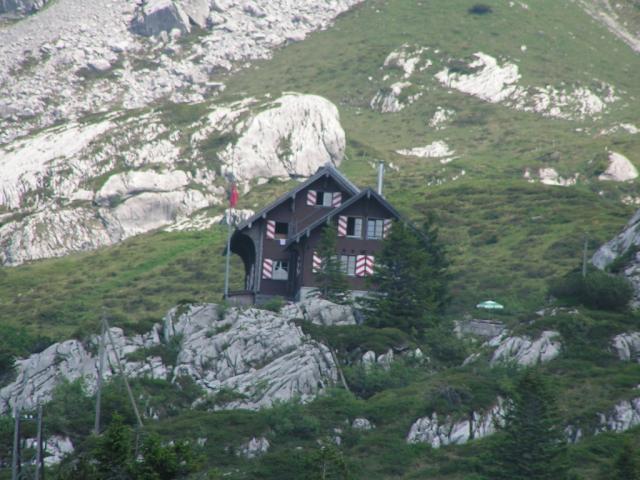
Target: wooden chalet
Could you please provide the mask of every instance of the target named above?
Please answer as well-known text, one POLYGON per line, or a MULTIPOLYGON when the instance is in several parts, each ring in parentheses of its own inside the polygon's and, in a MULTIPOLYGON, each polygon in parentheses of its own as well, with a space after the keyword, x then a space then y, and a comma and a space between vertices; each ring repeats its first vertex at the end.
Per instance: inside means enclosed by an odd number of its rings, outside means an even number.
POLYGON ((231 292, 230 296, 243 303, 260 303, 271 296, 281 296, 290 300, 301 300, 316 286, 314 271, 321 261, 316 252, 322 229, 327 223, 333 223, 337 230, 337 252, 354 295, 366 294, 366 277, 372 274, 375 263, 375 256, 382 246, 382 241, 389 230, 393 221, 401 218, 398 212, 379 194, 370 188, 359 189, 331 165, 320 168, 314 175, 238 226, 231 237, 231 251, 243 259, 245 274, 245 291, 231 292))

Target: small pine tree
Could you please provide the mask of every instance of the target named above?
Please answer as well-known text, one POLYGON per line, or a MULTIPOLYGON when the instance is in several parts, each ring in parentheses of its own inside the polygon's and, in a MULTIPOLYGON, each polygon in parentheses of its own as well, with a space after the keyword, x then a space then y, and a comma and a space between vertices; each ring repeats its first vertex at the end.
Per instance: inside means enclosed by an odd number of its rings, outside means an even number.
POLYGON ((312 293, 322 298, 335 303, 344 304, 349 302, 350 293, 346 275, 342 268, 341 262, 337 254, 337 229, 331 224, 324 226, 321 236, 317 252, 322 260, 322 265, 314 274, 318 286, 312 293))
POLYGON ((567 478, 567 467, 565 461, 566 442, 562 430, 554 393, 547 380, 535 370, 529 370, 518 381, 505 415, 504 422, 487 458, 487 471, 489 478, 496 480, 563 480, 567 478))
POLYGON ((434 326, 436 313, 442 309, 448 300, 446 271, 448 264, 444 250, 437 238, 437 231, 431 222, 427 223, 427 232, 424 236, 407 225, 395 222, 390 233, 384 241, 382 250, 376 257, 374 274, 370 279, 370 285, 378 292, 368 300, 368 324, 377 327, 395 327, 411 333, 420 333, 426 328, 434 326))
POLYGON ((312 452, 306 459, 304 471, 305 473, 304 480, 349 480, 353 478, 350 473, 348 466, 340 449, 331 441, 326 441, 321 444, 318 449, 312 452))
POLYGON ((622 450, 613 463, 613 470, 610 477, 607 473, 607 475, 610 480, 640 480, 640 465, 630 442, 625 442, 622 450))

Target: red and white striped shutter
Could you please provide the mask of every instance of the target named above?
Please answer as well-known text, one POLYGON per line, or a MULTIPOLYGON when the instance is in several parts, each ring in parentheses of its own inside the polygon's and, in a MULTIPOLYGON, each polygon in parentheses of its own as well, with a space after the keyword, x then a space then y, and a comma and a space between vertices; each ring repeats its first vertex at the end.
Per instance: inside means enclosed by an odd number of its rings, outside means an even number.
POLYGON ((367 256, 365 255, 358 255, 356 256, 356 260, 355 275, 358 277, 364 277, 366 274, 367 256))
POLYGON ((312 272, 316 273, 320 271, 322 267, 322 258, 318 255, 317 251, 313 251, 313 255, 312 272))
POLYGON ((384 222, 383 238, 387 238, 387 237, 391 230, 392 223, 392 219, 385 219, 384 222))
POLYGON ((365 276, 369 276, 373 275, 374 268, 375 262, 375 257, 370 255, 366 256, 365 267, 365 276))
POLYGON ((317 192, 314 190, 308 190, 307 195, 307 205, 310 206, 315 206, 316 204, 317 196, 317 192))
POLYGON ((268 220, 267 223, 267 228, 266 235, 267 239, 274 239, 275 237, 275 227, 276 223, 275 220, 268 220))
POLYGON ((347 216, 339 216, 338 227, 338 236, 345 237, 347 234, 347 216))
POLYGON ((342 202, 342 193, 340 192, 334 192, 332 196, 332 207, 337 208, 335 207, 340 207, 342 202))
POLYGON ((271 279, 272 277, 273 265, 273 261, 274 260, 265 258, 263 261, 263 265, 262 276, 263 279, 271 279))

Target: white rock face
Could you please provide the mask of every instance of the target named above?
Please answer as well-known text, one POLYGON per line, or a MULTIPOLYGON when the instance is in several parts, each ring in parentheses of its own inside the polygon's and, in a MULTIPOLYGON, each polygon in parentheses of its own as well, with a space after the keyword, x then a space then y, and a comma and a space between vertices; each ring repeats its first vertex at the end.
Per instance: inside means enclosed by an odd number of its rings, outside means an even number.
POLYGON ((460 338, 464 336, 470 335, 482 337, 493 338, 502 335, 506 330, 505 325, 501 322, 492 320, 476 319, 469 319, 471 320, 455 321, 454 333, 460 338))
POLYGON ((489 342, 489 345, 499 347, 494 351, 490 364, 494 365, 498 363, 505 363, 514 362, 519 365, 524 366, 531 366, 552 360, 560 354, 562 345, 558 338, 560 334, 554 331, 544 331, 539 338, 533 340, 528 337, 510 336, 504 337, 497 337, 489 342))
MULTIPOLYGON (((51 345, 41 353, 34 354, 27 358, 16 361, 17 377, 15 381, 0 390, 0 415, 13 411, 13 407, 17 405, 24 409, 33 409, 40 403, 50 400, 54 388, 64 380, 72 381, 82 379, 89 393, 94 393, 98 370, 97 354, 100 336, 93 336, 88 343, 88 348, 77 340, 69 340, 51 345)), ((116 347, 108 342, 105 351, 105 367, 104 378, 108 379, 118 371, 116 357, 124 358, 127 354, 159 344, 158 328, 154 327, 151 331, 144 335, 139 335, 129 338, 125 336, 120 328, 112 327, 111 332, 116 347)), ((152 357, 143 362, 127 362, 124 368, 129 377, 147 376, 154 378, 167 379, 168 370, 157 357, 152 357)))
POLYGON ((638 177, 638 171, 628 158, 621 154, 612 151, 609 155, 609 164, 606 170, 598 178, 599 180, 608 181, 614 181, 621 182, 633 180, 638 177))
MULTIPOLYGON (((310 401, 326 387, 337 382, 337 368, 327 347, 306 337, 294 323, 292 318, 257 309, 240 310, 231 308, 221 320, 216 304, 189 306, 183 314, 176 309, 171 310, 165 318, 163 328, 156 324, 148 334, 126 337, 120 328, 110 328, 115 344, 115 349, 107 342, 105 378, 110 378, 117 370, 116 353, 123 359, 125 372, 130 377, 146 376, 157 379, 175 380, 187 374, 207 392, 202 400, 221 391, 237 393, 237 399, 215 405, 215 408, 240 408, 257 409, 270 406, 277 401, 310 401), (148 357, 141 361, 131 361, 126 356, 139 350, 161 345, 177 336, 179 340, 179 349, 175 366, 163 364, 161 357, 148 357)), ((34 408, 38 403, 49 401, 54 388, 64 380, 82 379, 89 394, 95 391, 98 365, 98 336, 93 336, 86 346, 77 340, 69 340, 52 345, 42 352, 17 361, 17 379, 0 390, 0 414, 11 412, 15 404, 28 409, 34 408)))
MULTIPOLYGON (((289 42, 303 40, 309 32, 328 27, 336 17, 363 0, 331 0, 320 3, 310 0, 268 0, 211 2, 212 12, 208 0, 150 0, 141 6, 130 0, 57 0, 36 14, 3 26, 0 35, 0 145, 58 122, 79 119, 83 114, 142 107, 163 100, 175 102, 200 102, 213 96, 224 86, 210 81, 211 73, 238 69, 253 60, 269 58, 275 49, 289 42), (198 41, 180 44, 170 30, 187 35, 193 24, 199 26, 198 41), (137 26, 147 35, 155 35, 146 38, 135 33, 137 26), (100 74, 86 76, 87 70, 100 74)), ((19 4, 41 4, 43 0, 3 0, 0 5, 19 4)))
MULTIPOLYGON (((596 251, 591 260, 597 268, 604 269, 619 257, 626 254, 630 248, 635 248, 640 246, 640 209, 633 216, 624 228, 621 233, 608 242, 603 245, 596 251)), ((633 287, 634 295, 630 305, 634 308, 640 307, 640 251, 630 256, 629 260, 623 268, 622 273, 631 283, 633 287)))
POLYGON ((623 361, 640 361, 640 332, 630 332, 617 335, 612 339, 612 346, 619 359, 623 361))
POLYGON ((351 426, 354 430, 365 431, 374 430, 375 426, 372 422, 367 419, 362 417, 359 417, 354 419, 351 426))
POLYGON ((308 298, 301 302, 286 306, 282 310, 282 314, 290 318, 301 318, 318 325, 330 326, 343 325, 355 325, 356 323, 353 306, 340 305, 334 304, 326 300, 317 298, 308 298))
POLYGON ((225 171, 240 181, 245 182, 257 177, 277 178, 288 178, 292 176, 310 176, 320 167, 328 163, 339 165, 343 159, 346 141, 344 131, 341 127, 337 107, 322 97, 311 95, 289 94, 269 104, 265 110, 261 111, 247 120, 238 140, 235 144, 229 144, 220 156, 225 165, 225 171))
POLYGON ((445 68, 434 76, 444 86, 476 97, 491 103, 502 103, 515 109, 539 114, 549 117, 580 120, 597 117, 606 110, 608 105, 618 100, 613 87, 603 82, 595 90, 578 85, 571 88, 557 88, 552 86, 536 87, 518 85, 521 78, 517 64, 504 61, 501 65, 497 59, 483 52, 477 52, 467 66, 468 71, 460 72, 445 68))
POLYGON ((446 124, 452 120, 455 115, 455 111, 453 109, 449 109, 441 107, 438 107, 432 118, 430 120, 428 125, 436 130, 441 130, 446 128, 446 124))
POLYGON ((471 440, 481 438, 495 433, 496 427, 502 424, 504 413, 503 401, 499 396, 496 405, 484 413, 473 412, 470 418, 454 422, 450 416, 440 419, 435 411, 431 416, 420 418, 413 423, 406 439, 407 443, 413 444, 418 443, 428 443, 434 448, 454 444, 463 444, 471 440))
POLYGON ((47 1, 48 0, 0 0, 0 14, 8 13, 11 14, 21 14, 21 15, 33 13, 42 8, 47 1))
POLYGON ((181 189, 187 186, 190 180, 189 176, 186 172, 179 170, 173 171, 165 171, 158 173, 154 171, 131 171, 124 173, 115 174, 108 179, 99 191, 95 193, 94 201, 101 205, 107 206, 111 201, 124 199, 136 194, 144 192, 168 192, 181 189))
MULTIPOLYGON (((344 156, 345 134, 340 124, 337 108, 327 100, 317 96, 289 94, 278 100, 263 102, 250 99, 230 105, 221 105, 201 114, 188 129, 172 127, 162 115, 150 113, 129 117, 110 115, 100 122, 51 128, 33 137, 20 140, 0 149, 0 209, 7 209, 0 231, 0 261, 6 265, 17 265, 26 261, 64 255, 70 252, 88 250, 117 243, 131 236, 162 228, 172 231, 209 228, 221 219, 203 210, 225 202, 227 180, 219 175, 211 164, 212 156, 223 162, 222 171, 243 182, 245 191, 252 187, 252 179, 297 178, 310 175, 327 162, 338 165, 344 156), (191 155, 189 172, 179 169, 184 159, 178 146, 183 137, 189 140, 191 155), (207 145, 211 138, 232 133, 238 137, 237 143, 230 137, 214 151, 207 145)), ((235 221, 240 221, 253 213, 248 210, 234 210, 235 221)))
MULTIPOLYGON (((64 457, 74 451, 74 446, 70 439, 70 438, 57 435, 53 435, 45 439, 44 451, 46 455, 44 459, 45 466, 49 467, 60 463, 64 457)), ((27 438, 25 441, 26 447, 35 450, 37 449, 37 438, 27 438)))
POLYGON ((241 408, 256 409, 270 406, 276 401, 286 401, 296 398, 305 401, 312 399, 326 386, 337 381, 337 368, 327 347, 305 337, 301 330, 289 319, 264 310, 250 309, 242 312, 233 308, 223 321, 218 322, 214 306, 206 305, 192 308, 177 319, 175 309, 166 317, 164 331, 171 335, 183 335, 182 344, 174 372, 174 376, 189 375, 210 394, 231 390, 238 393, 238 398, 215 408, 241 408))
POLYGON ((188 16, 180 5, 171 0, 147 0, 132 21, 132 27, 133 31, 141 35, 150 36, 156 35, 162 32, 169 32, 175 28, 183 33, 189 33, 191 29, 188 16))
POLYGON ((263 437, 258 438, 254 437, 249 441, 241 446, 237 454, 247 459, 253 459, 258 457, 267 453, 270 447, 270 443, 267 438, 263 437))
POLYGON ((615 405, 611 411, 606 414, 602 413, 598 413, 599 425, 595 433, 604 432, 616 432, 620 433, 629 430, 640 423, 640 398, 634 398, 634 399, 622 401, 615 405))
MULTIPOLYGON (((576 184, 580 175, 577 173, 571 177, 562 177, 552 166, 538 169, 538 176, 540 183, 547 185, 558 186, 572 186, 576 184)), ((532 174, 531 170, 527 168, 523 176, 528 182, 532 183, 536 182, 532 174)))
POLYGON ((455 155, 455 151, 450 149, 449 145, 443 141, 435 141, 430 144, 423 147, 418 147, 410 149, 405 149, 397 150, 396 153, 407 156, 413 156, 425 158, 444 158, 443 163, 447 163, 452 160, 453 155, 455 155))
POLYGON ((399 49, 391 52, 385 59, 381 68, 383 76, 381 82, 385 85, 380 88, 370 102, 370 108, 383 113, 397 113, 420 98, 424 94, 418 86, 412 94, 402 93, 413 85, 409 80, 416 72, 420 72, 428 68, 433 63, 424 55, 430 49, 426 47, 411 46, 404 43, 399 49))

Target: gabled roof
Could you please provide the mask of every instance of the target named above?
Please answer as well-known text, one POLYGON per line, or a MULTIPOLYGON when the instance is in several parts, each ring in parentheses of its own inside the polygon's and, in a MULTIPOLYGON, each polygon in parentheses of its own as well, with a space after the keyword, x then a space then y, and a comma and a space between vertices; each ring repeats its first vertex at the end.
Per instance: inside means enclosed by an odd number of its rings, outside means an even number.
MULTIPOLYGON (((338 215, 347 208, 363 198, 368 198, 373 197, 383 206, 398 220, 402 220, 409 224, 399 212, 383 197, 374 190, 369 187, 367 187, 354 196, 344 202, 341 206, 329 211, 323 216, 305 228, 300 232, 288 240, 286 244, 287 247, 297 242, 306 235, 310 235, 311 231, 326 223, 338 215)), ((413 229, 414 227, 410 224, 413 229)))
POLYGON ((237 231, 241 230, 257 221, 283 202, 291 198, 308 186, 324 176, 331 176, 340 186, 353 195, 357 195, 360 191, 357 187, 332 165, 326 165, 317 169, 316 173, 293 189, 283 195, 248 219, 241 223, 236 228, 237 231))

